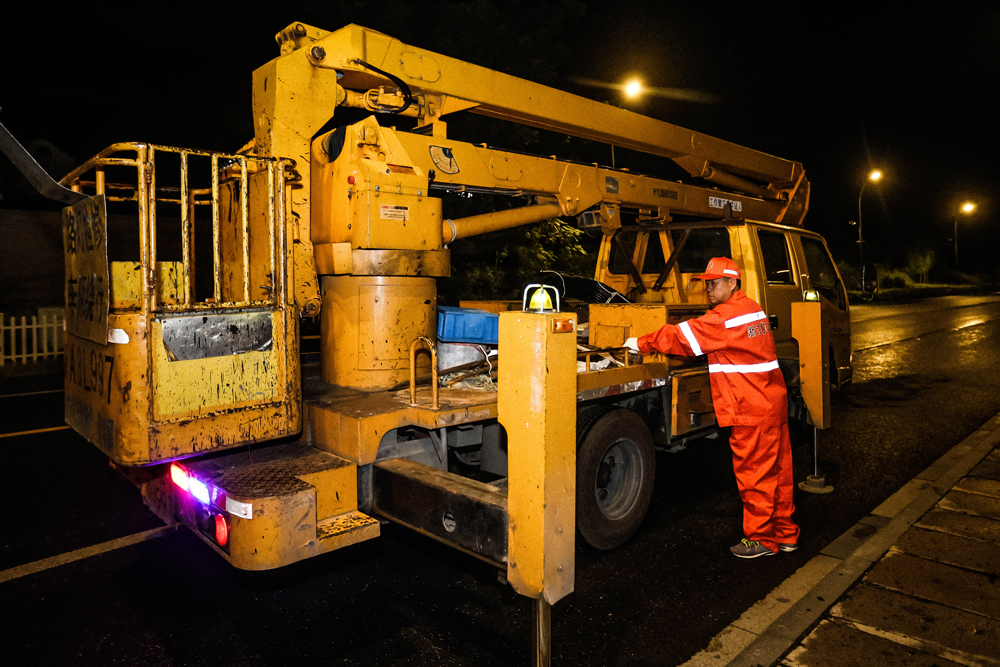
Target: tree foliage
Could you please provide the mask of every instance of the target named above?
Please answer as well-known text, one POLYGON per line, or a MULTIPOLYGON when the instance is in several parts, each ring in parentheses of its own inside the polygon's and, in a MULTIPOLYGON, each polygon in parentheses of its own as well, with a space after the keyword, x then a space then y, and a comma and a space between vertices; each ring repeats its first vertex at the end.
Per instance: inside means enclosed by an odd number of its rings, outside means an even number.
POLYGON ((586 250, 582 242, 583 233, 558 217, 538 223, 459 240, 452 244, 452 277, 439 281, 439 300, 445 305, 457 305, 460 299, 517 299, 526 280, 541 270, 552 269, 575 273, 592 274, 596 258, 586 250))
POLYGON ((921 283, 928 283, 928 274, 935 264, 936 256, 934 250, 930 249, 911 248, 907 254, 907 262, 906 271, 917 279, 921 283))

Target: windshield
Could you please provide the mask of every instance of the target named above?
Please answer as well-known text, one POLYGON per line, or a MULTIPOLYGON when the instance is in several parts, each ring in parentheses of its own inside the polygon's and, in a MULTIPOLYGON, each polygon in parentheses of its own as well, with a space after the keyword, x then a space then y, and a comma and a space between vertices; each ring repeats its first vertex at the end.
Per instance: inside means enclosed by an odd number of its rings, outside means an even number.
MULTIPOLYGON (((679 271, 686 273, 701 273, 712 257, 732 257, 729 233, 725 227, 692 229, 678 259, 679 271)), ((617 235, 622 244, 612 243, 609 265, 609 272, 615 274, 629 274, 629 263, 633 257, 637 238, 637 231, 619 231, 617 235)), ((650 232, 642 265, 642 274, 657 274, 662 271, 666 263, 665 253, 662 247, 659 233, 650 232)), ((685 233, 683 229, 675 229, 668 232, 675 248, 685 233)))

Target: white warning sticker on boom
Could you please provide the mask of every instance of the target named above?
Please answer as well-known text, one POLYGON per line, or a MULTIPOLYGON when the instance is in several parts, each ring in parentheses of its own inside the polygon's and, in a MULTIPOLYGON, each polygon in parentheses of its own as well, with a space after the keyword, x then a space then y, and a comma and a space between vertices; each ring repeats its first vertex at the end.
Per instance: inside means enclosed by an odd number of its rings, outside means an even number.
POLYGON ((393 220, 408 221, 408 207, 404 206, 384 205, 380 205, 380 219, 385 220, 393 220))
POLYGON ((742 211, 742 204, 740 201, 732 200, 716 197, 709 197, 709 207, 714 208, 724 209, 727 204, 731 205, 731 210, 734 212, 742 211))

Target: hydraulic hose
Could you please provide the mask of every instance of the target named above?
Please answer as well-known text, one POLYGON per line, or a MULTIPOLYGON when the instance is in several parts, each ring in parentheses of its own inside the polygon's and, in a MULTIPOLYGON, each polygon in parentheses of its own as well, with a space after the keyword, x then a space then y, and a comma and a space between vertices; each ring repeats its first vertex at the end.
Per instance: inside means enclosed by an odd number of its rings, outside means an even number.
POLYGON ((403 93, 406 100, 405 104, 399 109, 391 112, 397 114, 403 113, 412 104, 412 93, 408 85, 396 76, 378 68, 360 59, 354 59, 354 63, 381 75, 389 79, 396 84, 403 93))

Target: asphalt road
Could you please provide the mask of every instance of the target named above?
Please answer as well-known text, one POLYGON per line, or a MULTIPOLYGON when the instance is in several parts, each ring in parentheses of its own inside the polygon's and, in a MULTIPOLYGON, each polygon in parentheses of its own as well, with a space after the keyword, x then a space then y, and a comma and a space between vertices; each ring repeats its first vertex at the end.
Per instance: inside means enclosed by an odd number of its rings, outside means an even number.
MULTIPOLYGON (((344 665, 522 665, 530 662, 532 603, 512 593, 489 566, 393 525, 384 526, 381 538, 272 573, 244 573, 232 569, 187 531, 158 531, 159 522, 144 509, 136 491, 113 472, 98 451, 67 429, 0 438, 5 457, 0 486, 4 530, 0 534, 0 594, 5 612, 0 647, 4 665, 275 665, 316 662, 344 665), (26 575, 26 568, 44 566, 77 550, 134 535, 150 538, 26 575)), ((830 496, 797 495, 797 519, 804 529, 798 552, 749 561, 733 559, 727 549, 740 535, 740 507, 726 444, 721 438, 657 457, 658 474, 652 509, 636 537, 610 554, 578 546, 576 591, 552 608, 553 665, 672 665, 684 662, 727 625, 922 469, 1000 410, 1000 299, 993 297, 971 302, 964 298, 945 298, 906 307, 862 307, 855 310, 855 384, 833 396, 834 426, 819 435, 819 467, 836 489, 830 496)), ((0 433, 60 427, 62 395, 34 379, 15 388, 7 381, 0 390, 28 395, 0 398, 0 433)), ((800 481, 813 471, 811 442, 795 446, 795 477, 800 481)))

